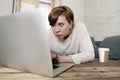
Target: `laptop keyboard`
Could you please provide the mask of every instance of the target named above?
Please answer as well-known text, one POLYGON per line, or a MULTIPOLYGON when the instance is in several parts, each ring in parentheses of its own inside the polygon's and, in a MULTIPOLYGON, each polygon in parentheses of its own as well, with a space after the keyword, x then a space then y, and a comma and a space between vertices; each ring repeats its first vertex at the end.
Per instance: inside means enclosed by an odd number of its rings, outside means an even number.
POLYGON ((59 66, 55 64, 55 66, 53 63, 53 69, 55 69, 59 67, 59 66))

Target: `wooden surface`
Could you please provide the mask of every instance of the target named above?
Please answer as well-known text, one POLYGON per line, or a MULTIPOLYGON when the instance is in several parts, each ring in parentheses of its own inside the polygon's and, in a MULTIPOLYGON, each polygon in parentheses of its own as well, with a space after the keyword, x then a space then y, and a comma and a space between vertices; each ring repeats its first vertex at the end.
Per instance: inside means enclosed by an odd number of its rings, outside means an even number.
POLYGON ((77 65, 76 65, 70 69, 66 71, 58 76, 54 78, 45 77, 38 75, 34 74, 21 71, 20 71, 13 69, 0 66, 0 80, 120 80, 120 60, 115 60, 117 61, 111 60, 109 60, 109 62, 102 64, 104 63, 101 63, 97 60, 94 61, 85 63, 77 65))

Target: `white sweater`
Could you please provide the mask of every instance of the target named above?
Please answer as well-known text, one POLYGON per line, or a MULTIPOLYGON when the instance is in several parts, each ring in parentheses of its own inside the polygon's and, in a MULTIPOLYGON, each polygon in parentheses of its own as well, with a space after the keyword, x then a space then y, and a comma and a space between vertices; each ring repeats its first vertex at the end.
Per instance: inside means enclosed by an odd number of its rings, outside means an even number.
POLYGON ((72 59, 75 64, 79 64, 85 62, 92 61, 94 58, 94 51, 92 43, 89 35, 85 25, 83 23, 79 22, 80 23, 75 24, 74 28, 71 34, 66 40, 60 39, 57 38, 54 34, 51 28, 49 30, 50 34, 49 32, 49 40, 50 48, 51 50, 61 54, 64 55, 70 55, 72 59))

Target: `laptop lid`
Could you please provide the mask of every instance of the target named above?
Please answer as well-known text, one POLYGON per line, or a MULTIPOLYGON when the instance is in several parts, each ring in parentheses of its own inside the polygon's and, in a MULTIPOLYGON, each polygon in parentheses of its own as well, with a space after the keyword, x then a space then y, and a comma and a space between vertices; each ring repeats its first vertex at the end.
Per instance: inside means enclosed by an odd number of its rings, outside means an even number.
POLYGON ((12 15, 8 15, 0 17, 0 64, 13 68, 30 72, 42 75, 49 76, 53 76, 53 67, 52 65, 50 52, 47 33, 48 32, 46 28, 47 28, 47 24, 44 22, 47 22, 45 16, 44 18, 44 13, 41 12, 36 10, 31 11, 23 12, 12 15))

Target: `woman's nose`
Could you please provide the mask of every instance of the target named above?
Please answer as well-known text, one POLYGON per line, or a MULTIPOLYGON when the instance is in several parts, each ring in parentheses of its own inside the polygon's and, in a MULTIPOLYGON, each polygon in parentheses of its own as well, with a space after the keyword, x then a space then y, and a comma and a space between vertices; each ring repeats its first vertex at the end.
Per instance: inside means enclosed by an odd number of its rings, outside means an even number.
POLYGON ((55 30, 56 33, 60 32, 60 31, 59 27, 56 27, 55 30))

